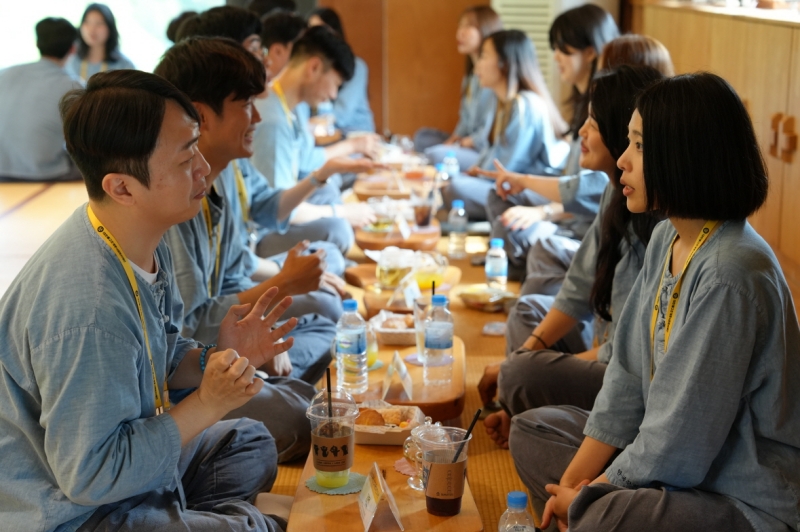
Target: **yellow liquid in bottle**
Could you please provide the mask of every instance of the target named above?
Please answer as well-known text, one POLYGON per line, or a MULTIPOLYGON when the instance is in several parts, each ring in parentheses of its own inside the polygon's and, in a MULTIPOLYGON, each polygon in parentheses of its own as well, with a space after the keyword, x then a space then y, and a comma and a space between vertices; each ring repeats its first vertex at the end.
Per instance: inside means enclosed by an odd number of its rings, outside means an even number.
POLYGON ((345 469, 347 470, 336 472, 327 472, 316 470, 316 480, 319 485, 326 488, 337 488, 346 485, 349 480, 349 475, 350 469, 345 469))
POLYGON ((375 341, 368 343, 367 348, 367 367, 369 368, 373 366, 377 360, 378 356, 378 344, 376 339, 375 341))

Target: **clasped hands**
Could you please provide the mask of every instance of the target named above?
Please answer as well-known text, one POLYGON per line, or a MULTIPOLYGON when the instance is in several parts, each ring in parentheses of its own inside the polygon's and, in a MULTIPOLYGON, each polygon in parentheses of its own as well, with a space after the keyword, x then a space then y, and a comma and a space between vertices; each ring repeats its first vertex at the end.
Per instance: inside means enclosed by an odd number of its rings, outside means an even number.
POLYGON ((589 485, 592 482, 586 478, 573 487, 556 484, 549 484, 545 486, 546 491, 552 495, 546 503, 542 518, 541 528, 545 529, 550 526, 551 520, 555 517, 559 531, 563 532, 568 529, 568 513, 569 507, 583 486, 589 485))

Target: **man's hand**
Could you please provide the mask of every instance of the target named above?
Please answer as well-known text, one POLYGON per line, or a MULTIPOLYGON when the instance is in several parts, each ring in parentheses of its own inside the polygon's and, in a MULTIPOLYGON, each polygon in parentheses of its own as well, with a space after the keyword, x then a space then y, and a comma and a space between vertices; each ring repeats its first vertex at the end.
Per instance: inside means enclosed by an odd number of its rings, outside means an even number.
POLYGON ((551 520, 554 516, 557 520, 557 526, 561 532, 568 530, 568 510, 570 505, 579 492, 581 487, 589 484, 590 480, 583 480, 578 485, 573 488, 554 484, 549 484, 545 486, 546 491, 552 495, 547 501, 542 518, 542 529, 549 527, 551 520))
POLYGON ((359 153, 374 160, 377 160, 379 156, 378 148, 380 144, 380 137, 376 134, 370 134, 366 135, 362 135, 350 138, 345 141, 351 144, 352 153, 359 153))
POLYGON ((525 230, 537 222, 544 220, 547 217, 543 207, 515 206, 506 210, 501 216, 501 220, 504 226, 512 230, 525 230))
POLYGON ((338 173, 359 173, 368 172, 377 169, 384 168, 385 166, 366 158, 335 157, 328 160, 322 167, 317 170, 317 179, 321 181, 326 181, 332 175, 338 173))
POLYGON ((284 352, 276 356, 259 369, 266 372, 269 376, 288 376, 291 374, 293 367, 288 353, 284 352))
POLYGON ((299 243, 289 250, 283 266, 279 274, 273 277, 273 282, 278 285, 285 294, 292 295, 302 295, 319 289, 326 266, 325 257, 325 251, 321 249, 309 254, 304 254, 308 249, 310 244, 307 240, 299 243))
POLYGON ((278 304, 263 318, 265 312, 278 292, 278 287, 272 287, 263 294, 252 307, 248 304, 232 306, 228 313, 221 323, 218 339, 220 349, 233 349, 238 353, 248 358, 254 367, 260 367, 273 359, 277 355, 286 351, 293 346, 293 338, 283 341, 278 341, 291 331, 297 324, 297 318, 291 318, 279 327, 273 329, 274 324, 292 303, 291 297, 286 297, 278 304))
POLYGON ((337 211, 341 213, 341 217, 347 221, 354 229, 360 228, 372 223, 377 219, 374 210, 367 203, 359 202, 361 203, 348 203, 337 206, 337 211))
POLYGON ((249 364, 249 359, 241 357, 232 348, 212 353, 209 357, 203 377, 197 392, 197 397, 201 404, 211 411, 215 411, 220 418, 229 412, 247 403, 254 395, 258 393, 263 385, 263 380, 255 378, 255 367, 249 364))
POLYGON ((496 394, 498 385, 498 379, 501 363, 494 363, 486 366, 483 374, 478 384, 478 389, 482 403, 485 405, 492 403, 496 394))

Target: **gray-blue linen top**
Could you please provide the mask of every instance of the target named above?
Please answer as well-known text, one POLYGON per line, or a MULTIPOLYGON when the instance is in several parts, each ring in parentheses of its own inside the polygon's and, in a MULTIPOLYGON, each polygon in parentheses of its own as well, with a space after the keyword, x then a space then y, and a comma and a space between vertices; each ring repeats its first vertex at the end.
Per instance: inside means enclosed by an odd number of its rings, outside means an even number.
POLYGON ((496 108, 497 100, 496 96, 491 89, 481 87, 477 75, 464 76, 462 83, 462 96, 459 111, 459 120, 454 131, 455 135, 464 138, 472 138, 474 149, 479 152, 488 147, 488 138, 496 108))
POLYGON ((375 131, 374 118, 371 110, 367 91, 368 85, 368 67, 362 58, 356 57, 353 77, 342 85, 338 92, 337 98, 333 102, 333 111, 336 127, 346 133, 353 131, 375 131))
MULTIPOLYGON (((597 258, 600 246, 604 213, 612 197, 614 189, 612 184, 608 183, 600 201, 600 212, 592 223, 572 261, 561 288, 552 307, 580 321, 589 318, 593 313, 590 297, 595 278, 597 258)), ((630 245, 624 240, 620 243, 621 257, 615 268, 611 297, 611 307, 612 321, 608 322, 596 315, 594 321, 594 338, 602 344, 598 352, 598 360, 607 364, 611 357, 611 348, 618 320, 613 318, 619 315, 639 274, 644 260, 646 248, 633 231, 629 230, 630 245)))
MULTIPOLYGON (((156 416, 152 377, 141 324, 127 276, 116 256, 92 228, 83 205, 33 255, 0 301, 0 451, 0 510, 4 530, 76 530, 97 507, 161 488, 175 489, 180 481, 177 468, 182 439, 171 415, 156 416)), ((170 253, 163 240, 155 251, 160 270, 153 286, 137 276, 158 383, 171 374, 195 342, 182 338, 175 324, 181 322, 182 304, 175 290, 170 253)))
POLYGON ((34 180, 52 178, 69 174, 72 170, 72 164, 66 150, 58 104, 63 95, 70 90, 82 87, 82 82, 49 59, 42 59, 37 62, 13 66, 0 71, 0 141, 0 176, 34 180))
MULTIPOLYGON (((213 236, 210 241, 202 208, 194 218, 170 228, 165 237, 174 258, 175 277, 185 308, 182 330, 183 334, 205 343, 213 342, 217 338, 220 325, 231 306, 239 304, 238 293, 253 287, 255 283, 247 275, 247 250, 239 233, 232 210, 225 200, 228 194, 225 188, 235 184, 232 174, 232 164, 229 164, 216 180, 208 197, 212 223, 213 236), (215 265, 218 233, 221 239, 220 249, 219 278, 215 277, 215 265), (212 280, 212 294, 208 292, 208 279, 212 280)), ((281 194, 279 190, 260 206, 264 213, 262 221, 273 220, 266 228, 272 230, 283 230, 285 222, 278 222, 277 215, 281 194)), ((246 161, 239 159, 240 164, 246 161)))
MULTIPOLYGON (((611 484, 628 487, 670 486, 676 488, 695 488, 727 496, 740 508, 757 531, 799 529, 800 457, 800 332, 792 298, 777 260, 767 244, 747 222, 728 222, 720 226, 698 251, 686 271, 666 354, 663 349, 664 303, 661 307, 657 324, 654 379, 650 380, 651 340, 651 312, 675 229, 667 220, 656 227, 646 253, 645 264, 622 311, 613 344, 613 354, 584 434, 623 450, 605 472, 611 484)), ((668 275, 662 303, 668 298, 676 279, 668 275)))

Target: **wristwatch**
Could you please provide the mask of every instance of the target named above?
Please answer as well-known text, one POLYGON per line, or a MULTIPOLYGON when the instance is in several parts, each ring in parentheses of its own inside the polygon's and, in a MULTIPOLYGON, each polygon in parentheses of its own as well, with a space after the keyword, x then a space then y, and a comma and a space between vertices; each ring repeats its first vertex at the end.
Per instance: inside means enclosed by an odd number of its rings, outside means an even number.
POLYGON ((552 219, 554 212, 552 207, 548 204, 547 204, 543 206, 544 217, 543 220, 548 221, 552 219))

